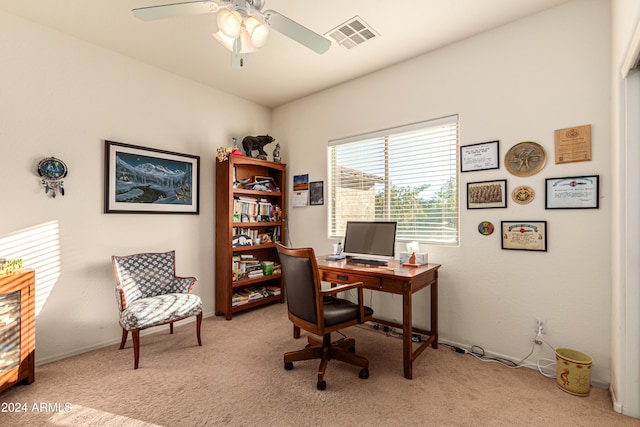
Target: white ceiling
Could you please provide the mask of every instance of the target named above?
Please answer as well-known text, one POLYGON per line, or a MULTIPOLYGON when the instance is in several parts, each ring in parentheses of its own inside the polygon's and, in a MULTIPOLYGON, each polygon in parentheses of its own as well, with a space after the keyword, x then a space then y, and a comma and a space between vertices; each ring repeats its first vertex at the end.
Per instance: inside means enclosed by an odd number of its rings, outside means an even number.
POLYGON ((366 74, 563 3, 568 0, 415 0, 411 1, 369 0, 266 0, 265 10, 272 9, 323 35, 357 14, 381 36, 349 50, 334 42, 328 52, 321 56, 273 30, 265 46, 249 56, 248 66, 243 69, 231 68, 231 53, 220 45, 211 35, 216 26, 214 14, 184 16, 156 21, 141 21, 131 13, 133 8, 181 2, 179 0, 0 0, 0 9, 120 53, 196 81, 269 107, 274 107, 366 74))

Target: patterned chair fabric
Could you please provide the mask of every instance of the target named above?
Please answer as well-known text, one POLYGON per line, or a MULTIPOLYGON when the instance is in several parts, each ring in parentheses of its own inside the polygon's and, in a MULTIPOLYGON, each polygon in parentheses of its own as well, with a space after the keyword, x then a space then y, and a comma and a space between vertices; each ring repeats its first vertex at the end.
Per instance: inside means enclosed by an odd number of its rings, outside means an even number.
POLYGON ((111 256, 117 284, 116 289, 116 297, 120 314, 119 322, 124 331, 120 349, 124 347, 128 330, 134 332, 135 369, 138 364, 138 347, 139 330, 169 323, 173 333, 173 322, 192 316, 198 316, 197 333, 200 346, 200 325, 202 317, 202 302, 200 297, 191 293, 197 279, 193 277, 176 277, 175 272, 175 251, 161 253, 144 253, 126 256, 111 256))

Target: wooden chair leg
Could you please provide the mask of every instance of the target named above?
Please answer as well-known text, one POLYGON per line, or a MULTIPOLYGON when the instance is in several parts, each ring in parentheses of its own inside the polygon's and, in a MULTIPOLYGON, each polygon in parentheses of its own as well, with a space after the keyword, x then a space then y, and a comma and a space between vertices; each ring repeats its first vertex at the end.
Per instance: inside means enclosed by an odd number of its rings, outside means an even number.
POLYGON ((134 351, 134 369, 138 369, 139 361, 139 352, 140 344, 139 340, 140 336, 140 331, 136 329, 137 330, 132 330, 132 335, 134 351))
POLYGON ((119 349, 123 349, 125 346, 128 335, 128 331, 127 330, 123 328, 122 332, 122 336, 121 343, 119 349))
POLYGON ((301 334, 301 328, 294 324, 293 327, 293 338, 297 339, 300 338, 301 334))
POLYGON ((173 322, 170 322, 170 334, 173 334, 173 322))
POLYGON ((197 321, 196 325, 197 331, 197 337, 198 345, 201 346, 202 346, 201 337, 201 329, 202 319, 203 317, 202 312, 197 315, 197 321))

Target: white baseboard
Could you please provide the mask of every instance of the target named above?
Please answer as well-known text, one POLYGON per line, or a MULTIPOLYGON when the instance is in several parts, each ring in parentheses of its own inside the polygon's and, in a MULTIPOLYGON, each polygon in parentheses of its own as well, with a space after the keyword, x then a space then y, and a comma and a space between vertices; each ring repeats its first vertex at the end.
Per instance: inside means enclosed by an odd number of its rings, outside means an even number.
MULTIPOLYGON (((487 356, 507 359, 508 360, 521 360, 518 358, 513 356, 496 353, 491 352, 484 349, 487 356)), ((601 388, 610 389, 610 383, 597 380, 592 378, 591 380, 591 384, 601 388)), ((469 346, 467 344, 463 344, 447 340, 440 339, 439 342, 445 344, 447 344, 458 347, 468 349, 469 346)), ((537 369, 531 366, 524 366, 527 368, 536 370, 537 369)))
MULTIPOLYGON (((122 336, 115 338, 88 346, 72 350, 68 352, 62 353, 45 358, 39 359, 37 355, 37 345, 36 348, 36 360, 35 365, 38 366, 84 353, 120 343, 121 337, 122 336)), ((147 329, 141 332, 141 336, 144 336, 160 332, 162 330, 154 327, 154 328, 147 329)), ((176 326, 178 325, 191 323, 197 321, 193 315, 192 317, 176 322, 176 326)), ((213 311, 208 313, 203 313, 203 318, 213 317, 215 315, 213 311)))

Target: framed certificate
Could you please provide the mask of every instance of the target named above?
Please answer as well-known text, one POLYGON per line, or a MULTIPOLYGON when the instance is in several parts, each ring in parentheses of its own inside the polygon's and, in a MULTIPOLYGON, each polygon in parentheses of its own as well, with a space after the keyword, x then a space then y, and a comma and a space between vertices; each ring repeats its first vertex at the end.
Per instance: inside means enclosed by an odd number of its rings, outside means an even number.
POLYGON ((487 142, 469 145, 460 147, 461 172, 465 172, 492 169, 499 169, 499 141, 490 141, 492 142, 487 142))
POLYGON ((546 188, 545 209, 595 209, 599 208, 599 175, 586 176, 555 178, 546 178, 546 188))
POLYGON ((502 249, 537 251, 547 251, 547 239, 546 235, 547 221, 501 221, 502 240, 502 249))

